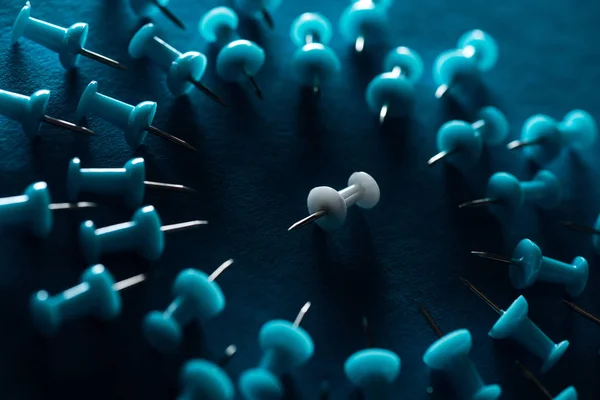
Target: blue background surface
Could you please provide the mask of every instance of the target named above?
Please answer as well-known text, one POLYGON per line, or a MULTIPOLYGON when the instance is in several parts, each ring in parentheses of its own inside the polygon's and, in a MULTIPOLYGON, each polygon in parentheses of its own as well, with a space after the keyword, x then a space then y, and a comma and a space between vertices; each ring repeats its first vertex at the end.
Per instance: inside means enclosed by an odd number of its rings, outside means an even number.
MULTIPOLYGON (((149 264, 132 255, 106 257, 105 264, 119 280, 150 270, 153 278, 123 293, 123 314, 110 324, 87 319, 67 324, 57 337, 47 340, 34 332, 28 313, 29 294, 43 288, 55 294, 76 284, 85 266, 76 242, 79 222, 90 217, 99 227, 128 220, 133 213, 117 202, 104 201, 99 209, 56 213, 54 231, 46 241, 35 240, 20 231, 4 230, 1 241, 0 298, 2 321, 0 332, 0 396, 5 399, 71 398, 174 398, 177 392, 180 365, 191 357, 219 358, 226 346, 234 342, 240 351, 227 368, 234 379, 258 362, 257 332, 264 322, 277 318, 292 320, 307 299, 314 305, 302 324, 315 341, 315 357, 286 380, 290 399, 316 399, 322 379, 330 380, 332 400, 347 398, 354 392, 343 375, 343 360, 366 345, 360 317, 368 317, 376 346, 394 350, 402 359, 402 373, 394 386, 395 398, 426 399, 430 377, 421 355, 436 337, 416 308, 423 301, 444 331, 470 328, 475 343, 471 354, 487 383, 501 383, 506 399, 544 398, 513 365, 517 356, 536 373, 540 363, 519 347, 486 337, 497 315, 460 284, 459 275, 468 278, 504 308, 515 298, 505 266, 470 257, 469 250, 485 250, 508 255, 523 236, 535 240, 546 254, 566 261, 578 254, 590 258, 590 285, 576 303, 600 315, 597 297, 600 279, 590 237, 563 229, 555 222, 566 219, 592 224, 600 205, 598 144, 580 156, 565 154, 548 167, 564 182, 565 200, 557 211, 545 212, 527 206, 514 223, 501 225, 484 209, 457 210, 458 203, 482 196, 490 173, 503 170, 529 180, 536 168, 501 146, 487 152, 477 167, 461 172, 443 165, 428 167, 425 161, 436 152, 435 135, 441 123, 454 118, 472 119, 479 105, 492 103, 505 112, 511 124, 511 140, 518 137, 523 120, 539 111, 560 119, 573 108, 584 108, 599 118, 600 50, 594 44, 599 32, 599 2, 443 0, 399 1, 389 10, 390 36, 358 57, 338 33, 338 17, 349 1, 286 1, 274 14, 277 29, 272 33, 262 24, 242 17, 240 35, 264 46, 268 61, 257 78, 266 99, 260 103, 249 87, 223 83, 216 77, 212 62, 216 54, 200 37, 196 26, 203 12, 222 3, 215 1, 172 0, 170 7, 189 28, 183 33, 161 16, 155 18, 163 38, 180 50, 206 50, 211 63, 204 81, 232 105, 226 110, 199 93, 176 99, 167 90, 164 73, 146 61, 132 62, 126 52, 128 41, 142 22, 122 0, 67 1, 51 0, 33 2, 31 16, 65 26, 81 21, 91 24, 87 48, 122 61, 130 68, 124 73, 83 58, 77 72, 64 72, 55 54, 25 39, 13 49, 10 44, 11 26, 24 1, 0 0, 0 88, 28 95, 43 87, 53 92, 48 110, 49 115, 73 121, 78 98, 90 80, 98 80, 102 92, 132 103, 153 99, 159 103, 155 125, 196 145, 197 155, 153 136, 133 154, 119 130, 92 117, 88 125, 100 134, 92 139, 45 125, 39 138, 29 142, 16 123, 0 117, 0 196, 17 195, 34 180, 48 181, 54 201, 66 201, 65 181, 68 161, 77 155, 87 167, 119 167, 135 154, 146 157, 148 180, 187 184, 199 190, 196 196, 148 190, 145 203, 155 205, 165 224, 195 219, 210 219, 209 227, 168 235, 165 253, 159 262, 149 264), (162 357, 151 350, 141 335, 141 320, 151 309, 164 309, 171 300, 170 285, 179 270, 192 267, 209 273, 230 256, 237 262, 217 280, 227 297, 227 309, 201 331, 191 327, 179 354, 162 357), (488 93, 461 107, 435 100, 430 70, 437 53, 454 47, 460 34, 476 27, 493 34, 500 48, 500 61, 484 78, 488 93), (366 107, 363 91, 371 78, 381 71, 384 52, 399 44, 418 50, 426 64, 426 73, 417 86, 417 106, 408 120, 389 120, 382 129, 366 107), (316 100, 295 84, 289 66, 294 50, 287 30, 297 14, 319 11, 332 20, 335 32, 331 45, 343 62, 342 74, 322 87, 322 96, 316 100), (286 227, 306 214, 305 198, 312 187, 322 185, 343 189, 350 174, 361 169, 377 178, 382 194, 380 205, 367 213, 353 207, 343 228, 328 235, 313 226, 287 234, 286 227)), ((573 383, 583 399, 598 399, 600 329, 560 304, 564 291, 558 286, 541 284, 524 292, 530 304, 530 315, 553 340, 569 339, 573 343, 562 361, 542 379, 553 394, 573 383)))

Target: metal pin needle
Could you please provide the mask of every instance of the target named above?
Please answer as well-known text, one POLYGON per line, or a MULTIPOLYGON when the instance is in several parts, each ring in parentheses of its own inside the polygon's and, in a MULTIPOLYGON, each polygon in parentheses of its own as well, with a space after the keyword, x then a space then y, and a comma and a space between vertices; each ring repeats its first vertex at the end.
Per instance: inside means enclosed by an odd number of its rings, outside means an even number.
POLYGON ((134 276, 124 280, 117 282, 112 285, 112 289, 115 291, 120 291, 130 287, 138 284, 146 280, 146 278, 147 278, 145 274, 141 274, 134 276))
POLYGON ((158 0, 152 0, 152 1, 159 10, 169 19, 180 28, 183 30, 187 29, 186 28, 182 21, 170 10, 165 6, 158 0))
POLYGON ((221 366, 219 367, 223 367, 225 366, 231 361, 232 357, 236 354, 237 350, 237 346, 236 346, 232 344, 225 349, 225 353, 218 362, 217 365, 221 366))
POLYGON ((196 151, 196 148, 192 146, 188 143, 181 139, 174 136, 151 125, 150 125, 146 128, 149 133, 150 133, 168 140, 179 145, 194 151, 196 151))
POLYGON ((310 215, 295 223, 291 226, 288 228, 288 232, 293 230, 298 229, 311 223, 323 217, 327 214, 327 210, 320 210, 310 215))
POLYGON ((174 232, 186 230, 198 227, 199 226, 208 224, 208 221, 200 220, 193 220, 195 221, 191 221, 175 224, 163 226, 161 227, 161 231, 164 232, 174 232))
POLYGON ((566 227, 572 230, 585 233, 592 234, 600 234, 600 230, 598 230, 592 227, 581 225, 575 224, 574 222, 570 221, 561 221, 560 223, 566 227))
POLYGON ((478 199, 470 201, 463 203, 458 206, 460 208, 473 207, 477 207, 492 204, 498 203, 498 199, 490 198, 481 198, 483 199, 478 199))
POLYGON ((89 50, 82 47, 79 51, 81 55, 89 58, 114 68, 122 70, 127 70, 126 66, 125 66, 117 61, 95 52, 89 50))
POLYGON ((268 27, 272 30, 274 29, 274 21, 268 10, 263 7, 261 10, 261 13, 268 27))
POLYGON ((77 125, 73 123, 59 119, 46 115, 42 116, 42 122, 43 122, 62 128, 76 132, 83 133, 91 135, 95 134, 93 131, 85 127, 77 125))
POLYGON ((149 181, 144 181, 145 186, 159 189, 176 191, 187 192, 195 193, 195 190, 189 187, 183 185, 177 184, 172 184, 159 182, 149 181))
POLYGON ((588 312, 576 305, 575 304, 563 299, 563 303, 564 303, 570 308, 574 311, 585 317, 591 321, 599 325, 600 325, 600 318, 599 318, 588 312))
POLYGON ((499 314, 503 313, 502 309, 497 305, 470 282, 462 277, 460 277, 460 279, 465 286, 474 293, 489 306, 495 311, 499 314))
POLYGON ((48 206, 49 209, 53 211, 58 210, 76 209, 83 208, 92 208, 97 207, 97 203, 87 202, 80 202, 76 203, 53 203, 48 206))
POLYGON ((425 306, 419 303, 418 306, 419 309, 431 327, 438 336, 438 337, 442 337, 444 335, 442 330, 439 327, 425 306))
POLYGON ((311 306, 311 302, 309 301, 310 302, 306 302, 299 312, 295 319, 293 323, 293 327, 295 328, 299 327, 304 317, 308 311, 311 306))

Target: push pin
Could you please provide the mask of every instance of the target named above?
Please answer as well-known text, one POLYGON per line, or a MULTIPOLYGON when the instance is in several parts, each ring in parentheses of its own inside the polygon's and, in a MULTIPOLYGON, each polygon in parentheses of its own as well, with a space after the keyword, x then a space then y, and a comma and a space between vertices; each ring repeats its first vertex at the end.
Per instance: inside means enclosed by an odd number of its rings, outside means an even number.
POLYGON ((167 84, 173 95, 178 96, 189 93, 191 89, 195 87, 221 105, 226 106, 225 102, 217 95, 204 85, 201 80, 206 70, 207 62, 206 56, 201 53, 193 51, 187 52, 183 54, 167 43, 156 35, 155 28, 151 22, 145 25, 134 35, 129 44, 128 51, 130 56, 135 59, 147 57, 160 66, 167 75, 167 84))
POLYGON ((48 49, 58 53, 61 65, 66 69, 71 69, 75 67, 81 55, 115 68, 125 70, 126 67, 114 60, 100 54, 90 51, 84 47, 86 42, 89 28, 87 23, 78 23, 74 24, 68 28, 65 28, 40 20, 31 17, 31 5, 28 0, 25 5, 21 10, 13 26, 12 35, 12 44, 16 43, 22 35, 48 49))
POLYGON ((574 386, 570 386, 565 389, 554 398, 548 390, 531 371, 518 361, 516 362, 521 369, 526 378, 530 380, 549 400, 578 400, 578 394, 574 386))
POLYGON ((466 329, 460 329, 444 335, 439 327, 435 322, 429 312, 423 305, 418 305, 421 311, 434 331, 437 335, 440 338, 428 348, 423 357, 423 361, 430 369, 442 372, 450 378, 456 391, 462 394, 461 398, 473 400, 494 400, 500 397, 502 391, 500 386, 496 384, 489 385, 485 385, 475 365, 468 355, 472 347, 472 338, 470 332, 466 329))
POLYGON ((81 163, 79 158, 73 158, 70 162, 68 170, 67 187, 68 196, 71 201, 75 201, 79 196, 81 192, 94 193, 122 197, 127 206, 131 208, 136 208, 142 205, 146 187, 153 188, 185 192, 195 192, 191 188, 181 185, 164 183, 144 180, 146 176, 145 169, 145 163, 143 158, 135 158, 130 160, 121 168, 81 168, 81 163))
POLYGON ((489 336, 495 339, 500 339, 511 338, 519 343, 529 351, 541 359, 543 363, 541 369, 541 373, 544 373, 551 369, 562 357, 569 346, 569 341, 565 340, 559 343, 555 343, 534 323, 528 317, 528 304, 526 300, 523 296, 519 296, 506 311, 502 310, 477 288, 467 280, 461 277, 461 282, 500 315, 500 317, 489 332, 489 336))
POLYGON ((457 165, 467 164, 472 165, 478 160, 482 152, 483 144, 492 145, 496 145, 503 141, 508 136, 509 128, 508 121, 502 112, 496 108, 491 106, 482 108, 478 114, 478 120, 473 123, 456 120, 447 122, 438 130, 437 139, 437 145, 439 153, 429 159, 428 164, 432 165, 441 160, 446 158, 451 163, 457 165))
POLYGON ((236 13, 231 9, 227 7, 217 7, 212 9, 203 16, 200 22, 200 32, 204 39, 210 42, 217 42, 222 48, 217 55, 216 66, 217 72, 222 79, 231 82, 241 82, 245 80, 249 81, 259 99, 263 99, 262 91, 258 85, 254 77, 261 69, 265 61, 265 53, 263 49, 255 43, 251 41, 242 39, 232 40, 237 34, 239 19, 236 13))
POLYGON ((151 347, 162 353, 170 353, 176 350, 181 343, 184 327, 194 321, 204 322, 221 313, 225 307, 225 298, 215 279, 233 263, 232 258, 220 266, 209 276, 202 272, 194 269, 186 269, 179 273, 173 285, 172 292, 175 298, 164 312, 152 311, 146 315, 143 324, 143 332, 151 347))
POLYGON ((35 92, 30 97, 2 90, 0 90, 0 114, 20 123, 25 134, 31 139, 38 134, 42 123, 46 123, 76 132, 88 134, 94 134, 94 132, 85 127, 79 126, 73 123, 59 119, 46 115, 46 111, 50 95, 50 91, 46 90, 40 90, 35 92))
POLYGON ((363 51, 365 46, 365 41, 370 42, 385 31, 386 26, 388 22, 387 17, 387 5, 371 0, 358 0, 346 8, 341 15, 339 23, 340 29, 340 33, 346 41, 354 43, 355 50, 359 53, 363 51))
POLYGON ((379 202, 380 196, 380 191, 376 181, 368 174, 364 172, 356 172, 351 175, 348 181, 348 186, 344 189, 338 191, 330 187, 322 186, 313 188, 309 193, 307 200, 307 204, 309 216, 293 224, 288 230, 289 231, 300 228, 307 225, 312 222, 316 222, 323 230, 332 230, 338 228, 343 225, 347 214, 347 209, 355 204, 364 209, 371 209, 379 202))
POLYGON ((198 220, 163 226, 159 216, 153 206, 146 206, 135 211, 132 221, 97 229, 94 222, 89 220, 81 224, 79 234, 79 240, 85 260, 91 264, 97 262, 103 254, 107 254, 123 252, 135 252, 144 258, 151 261, 157 260, 162 255, 164 248, 164 234, 168 232, 175 232, 195 228, 209 222, 198 220))
POLYGON ((82 275, 80 284, 58 295, 52 296, 45 290, 39 291, 32 296, 30 302, 30 310, 34 324, 41 333, 48 335, 55 334, 59 329, 63 321, 69 320, 90 315, 107 321, 116 318, 121 312, 122 306, 121 297, 118 292, 144 281, 146 277, 143 273, 116 283, 113 277, 103 265, 97 264, 86 270, 82 275))
POLYGON ((538 280, 555 283, 564 284, 566 288, 567 293, 572 296, 578 296, 583 292, 587 284, 589 272, 588 271, 588 264, 585 258, 579 256, 574 258, 570 264, 559 261, 542 255, 540 248, 532 241, 528 239, 524 239, 519 242, 510 258, 485 252, 473 251, 471 253, 477 256, 508 264, 510 265, 509 274, 512 284, 515 289, 524 289, 533 286, 538 280))
POLYGON ((314 346, 311 336, 299 326, 312 303, 307 302, 301 309, 293 323, 282 320, 273 320, 266 323, 261 329, 259 335, 259 343, 263 356, 258 368, 247 370, 240 377, 238 387, 243 398, 247 400, 276 399, 283 398, 283 389, 279 377, 283 374, 306 363, 312 356, 314 352, 314 346))
POLYGON ((367 339, 367 349, 361 350, 354 353, 345 361, 344 368, 345 375, 352 384, 362 389, 365 400, 381 400, 390 398, 390 387, 398 377, 401 367, 401 360, 395 353, 389 350, 378 348, 373 348, 368 327, 368 321, 363 317, 363 322, 367 339))
POLYGON ((141 16, 150 17, 159 12, 160 12, 172 22, 180 28, 180 29, 185 30, 186 28, 182 21, 167 7, 169 0, 131 0, 130 2, 131 6, 135 13, 141 16))
POLYGON ((523 124, 521 139, 511 142, 506 146, 510 150, 523 148, 524 156, 540 164, 548 163, 557 157, 563 148, 568 148, 574 151, 582 151, 591 147, 598 135, 598 129, 594 118, 584 110, 572 110, 559 122, 548 116, 539 114, 531 117, 523 124))
POLYGON ((40 238, 44 238, 48 236, 51 230, 53 223, 52 211, 96 207, 95 203, 84 202, 76 203, 52 203, 48 188, 46 182, 37 182, 27 187, 22 195, 3 198, 0 199, 0 226, 5 227, 20 225, 25 226, 31 233, 40 238))
POLYGON ((236 346, 230 345, 226 350, 221 362, 217 364, 201 359, 197 359, 187 362, 183 367, 180 376, 180 380, 184 388, 177 400, 195 400, 199 399, 214 400, 233 400, 235 396, 235 389, 231 380, 227 374, 222 368, 224 366, 223 362, 227 363, 233 356, 237 350, 236 346))
POLYGON ((295 53, 292 60, 292 68, 298 80, 303 84, 313 88, 314 93, 319 93, 321 83, 331 79, 340 71, 341 67, 340 61, 334 52, 326 45, 330 42, 332 35, 332 29, 329 20, 320 14, 316 13, 304 13, 295 19, 291 27, 290 33, 292 41, 299 48, 295 53))
POLYGON ((269 28, 272 30, 274 29, 274 20, 272 16, 272 12, 276 10, 281 4, 282 0, 234 0, 235 7, 241 11, 246 14, 255 17, 260 15, 269 28))
POLYGON ((454 84, 461 80, 475 76, 482 72, 486 72, 495 66, 498 58, 498 47, 492 36, 481 30, 473 30, 463 34, 459 39, 457 44, 458 48, 441 53, 434 62, 433 78, 438 87, 435 93, 436 98, 442 98, 454 84))
POLYGON ((142 143, 145 138, 147 132, 148 132, 194 151, 197 151, 193 146, 178 138, 151 125, 155 115, 157 107, 157 103, 149 101, 144 101, 135 106, 126 103, 98 92, 98 82, 92 81, 87 87, 80 99, 77 110, 78 120, 83 119, 86 114, 96 114, 101 118, 123 129, 127 143, 133 148, 138 148, 142 143))

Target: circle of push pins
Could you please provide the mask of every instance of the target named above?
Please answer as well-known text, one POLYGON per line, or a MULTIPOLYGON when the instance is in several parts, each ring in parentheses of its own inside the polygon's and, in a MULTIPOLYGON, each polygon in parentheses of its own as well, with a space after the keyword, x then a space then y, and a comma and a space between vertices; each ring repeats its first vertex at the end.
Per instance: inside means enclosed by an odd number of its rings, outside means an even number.
POLYGON ((190 51, 183 54, 160 38, 156 34, 154 24, 148 23, 138 30, 129 43, 128 51, 130 56, 135 59, 147 57, 160 66, 167 75, 167 84, 170 90, 176 97, 187 93, 195 87, 221 105, 226 106, 225 102, 217 95, 204 85, 201 80, 206 70, 207 64, 207 60, 205 55, 194 51, 190 51))
POLYGON ((415 100, 415 91, 414 86, 415 82, 419 80, 422 75, 423 69, 423 63, 419 55, 413 50, 406 47, 397 47, 389 52, 385 58, 384 63, 384 70, 387 71, 375 77, 369 84, 366 91, 366 101, 372 111, 378 113, 381 125, 385 120, 386 116, 404 116, 413 108, 415 100))
POLYGON ((485 107, 478 111, 478 119, 472 123, 456 120, 447 122, 438 130, 437 137, 437 147, 439 152, 428 160, 428 164, 432 165, 444 159, 453 164, 458 165, 467 164, 472 165, 480 158, 484 144, 491 145, 496 145, 503 141, 508 136, 509 126, 505 116, 501 111, 494 107, 485 107))
POLYGON ((575 387, 571 386, 567 387, 560 393, 554 398, 548 390, 531 371, 518 361, 517 360, 517 364, 522 371, 526 378, 532 382, 548 399, 553 400, 578 400, 578 394, 575 387))
POLYGON ((94 222, 89 220, 82 223, 79 232, 79 241, 84 258, 90 264, 97 263, 103 254, 108 254, 126 252, 133 252, 150 261, 158 260, 164 251, 164 234, 168 232, 175 232, 195 228, 209 222, 198 220, 163 226, 160 218, 153 206, 146 206, 137 210, 134 214, 131 221, 101 228, 96 228, 94 222))
POLYGON ((226 81, 238 83, 247 80, 251 83, 258 98, 263 99, 262 92, 254 77, 261 69, 265 61, 265 51, 254 42, 243 39, 232 40, 237 34, 239 19, 236 13, 228 7, 216 7, 204 14, 198 27, 202 36, 208 42, 217 43, 222 47, 217 56, 216 63, 216 69, 219 76, 226 81))
POLYGON ((433 78, 438 87, 435 93, 436 98, 441 98, 446 94, 453 85, 464 79, 471 78, 494 67, 498 59, 498 47, 495 41, 491 35, 481 30, 473 30, 463 34, 459 39, 457 45, 457 49, 449 50, 442 53, 435 59, 433 70, 433 78))
POLYGON ((225 297, 215 279, 233 263, 232 258, 220 266, 209 276, 200 271, 193 269, 186 269, 179 273, 173 285, 172 292, 175 298, 164 312, 152 311, 146 315, 143 324, 144 335, 151 347, 160 352, 165 353, 174 352, 182 341, 184 327, 194 321, 204 322, 221 313, 225 307, 225 297))
POLYGON ((237 351, 236 345, 231 345, 225 350, 225 354, 218 363, 213 363, 209 361, 201 359, 192 360, 186 363, 181 369, 180 378, 183 388, 178 400, 194 400, 198 399, 215 400, 233 400, 235 396, 235 388, 232 381, 223 368, 231 359, 237 351))
POLYGON ((329 20, 320 14, 316 13, 304 13, 295 19, 291 26, 290 35, 293 43, 300 48, 294 54, 292 61, 292 69, 298 80, 303 84, 312 87, 315 93, 319 93, 320 85, 334 77, 340 71, 341 67, 340 61, 331 48, 326 45, 331 41, 332 33, 332 29, 329 20))
POLYGON ((196 151, 196 149, 185 141, 159 129, 152 124, 157 108, 157 103, 149 101, 140 102, 136 107, 98 92, 98 82, 92 81, 86 88, 80 99, 77 109, 78 120, 83 119, 86 114, 93 114, 123 129, 126 141, 132 148, 138 148, 142 143, 145 138, 147 132, 170 141, 191 150, 196 151))
POLYGON ((186 29, 184 23, 167 7, 170 0, 130 0, 130 4, 135 13, 141 16, 147 17, 151 17, 160 12, 172 22, 181 29, 184 30, 186 29))
POLYGON ((22 195, 4 198, 0 198, 0 226, 5 227, 19 225, 26 229, 39 238, 44 238, 48 236, 51 230, 53 223, 52 211, 83 208, 96 207, 95 203, 84 202, 76 203, 52 203, 48 188, 46 182, 38 182, 28 186, 22 195))
POLYGON ((489 306, 500 315, 500 317, 489 332, 489 336, 495 339, 500 339, 511 338, 520 344, 533 354, 542 360, 541 374, 551 369, 563 356, 569 346, 569 341, 565 340, 559 343, 555 343, 534 323, 528 317, 528 304, 526 300, 523 296, 519 296, 511 305, 507 310, 503 310, 471 283, 467 280, 461 277, 463 284, 473 292, 489 306))
POLYGON ((380 35, 385 29, 388 22, 387 17, 387 2, 376 2, 372 0, 357 0, 350 5, 342 12, 339 23, 339 30, 344 40, 354 43, 355 52, 362 52, 365 47, 365 42, 368 42, 380 35))
POLYGON ((598 129, 594 118, 584 110, 572 110, 560 122, 548 116, 539 114, 531 117, 524 123, 520 139, 509 143, 506 147, 510 150, 522 148, 525 157, 540 164, 548 163, 557 157, 564 148, 580 151, 590 148, 598 136, 598 129))
POLYGON ((510 258, 497 255, 485 252, 473 251, 471 253, 477 256, 508 264, 510 265, 509 274, 512 284, 515 289, 524 289, 533 286, 538 280, 555 283, 564 284, 566 288, 567 293, 572 296, 578 296, 583 292, 587 284, 589 272, 588 269, 588 264, 585 258, 579 256, 574 258, 570 264, 547 257, 543 256, 539 247, 532 241, 528 239, 524 239, 519 242, 510 258))
POLYGON ((21 10, 13 26, 12 33, 12 44, 16 43, 22 35, 48 49, 58 53, 61 65, 66 69, 71 69, 75 67, 78 61, 80 55, 87 57, 112 67, 124 70, 126 69, 123 65, 116 61, 97 53, 91 51, 85 48, 89 26, 85 23, 78 23, 74 24, 68 28, 65 28, 31 17, 31 5, 28 0, 25 5, 21 10))
POLYGON ((374 207, 379 202, 380 196, 380 192, 379 187, 375 179, 365 172, 355 172, 350 176, 347 187, 339 191, 327 186, 314 187, 309 193, 307 200, 307 205, 309 216, 293 224, 288 230, 289 231, 300 228, 307 225, 312 222, 316 222, 323 230, 332 230, 340 227, 344 223, 347 213, 347 208, 355 204, 364 209, 369 209, 374 207))
POLYGON ((185 192, 194 192, 194 190, 183 185, 171 184, 146 180, 145 163, 143 158, 135 158, 130 160, 121 168, 81 168, 81 162, 79 158, 73 158, 69 164, 67 182, 67 188, 68 196, 71 201, 75 201, 79 196, 81 192, 115 196, 122 197, 126 205, 131 208, 136 208, 141 206, 143 202, 146 187, 153 188, 185 192))
POLYGON ((304 364, 311 358, 314 352, 314 344, 311 337, 300 325, 311 305, 308 301, 301 309, 293 323, 282 320, 272 320, 263 325, 259 334, 259 345, 263 353, 259 367, 243 372, 239 379, 238 388, 244 399, 249 400, 280 399, 283 395, 283 389, 279 377, 304 364))
POLYGON ((281 4, 282 0, 234 0, 234 6, 238 9, 243 13, 255 17, 260 16, 265 22, 270 29, 274 29, 274 21, 272 14, 281 4))
POLYGON ((97 264, 86 270, 82 275, 80 284, 57 295, 51 297, 46 290, 39 291, 32 296, 30 302, 30 310, 33 321, 37 329, 43 334, 51 335, 57 332, 64 321, 91 315, 104 320, 110 320, 116 318, 121 312, 122 306, 119 291, 142 282, 147 278, 143 273, 116 283, 110 272, 102 265, 97 264))

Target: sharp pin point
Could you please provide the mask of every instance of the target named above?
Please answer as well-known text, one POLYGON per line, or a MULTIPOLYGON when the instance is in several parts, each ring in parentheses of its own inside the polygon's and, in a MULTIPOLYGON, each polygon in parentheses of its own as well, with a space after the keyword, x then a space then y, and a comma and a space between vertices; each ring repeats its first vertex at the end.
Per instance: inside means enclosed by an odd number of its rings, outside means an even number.
POLYGON ((117 61, 105 56, 95 52, 89 50, 82 47, 79 51, 80 54, 84 56, 114 68, 122 70, 127 70, 126 66, 125 66, 117 61))
POLYGON ((198 227, 202 225, 204 225, 208 224, 208 221, 199 220, 195 220, 193 221, 185 222, 181 223, 163 226, 161 227, 161 231, 164 232, 173 232, 186 230, 198 227))
POLYGON ((195 193, 196 191, 193 189, 189 187, 183 185, 177 184, 172 184, 159 182, 149 181, 144 181, 145 186, 159 189, 176 191, 185 192, 195 193))
POLYGON ((476 251, 471 251, 471 254, 479 257, 488 259, 504 263, 510 264, 514 264, 514 260, 495 254, 486 252, 476 251))
POLYGON ((438 337, 442 337, 444 335, 443 333, 429 312, 424 305, 419 303, 418 306, 419 309, 431 327, 438 336, 438 337))
POLYGON ((258 85, 254 77, 248 74, 247 75, 249 80, 254 89, 255 92, 257 96, 260 100, 263 100, 263 96, 262 91, 258 85))
POLYGON ((229 266, 233 264, 234 260, 233 259, 229 259, 220 265, 208 278, 209 281, 213 281, 225 271, 229 266))
POLYGON ((563 303, 577 313, 585 317, 591 321, 596 323, 596 324, 600 325, 600 318, 599 318, 592 314, 586 311, 573 303, 563 299, 563 303))
POLYGON ((459 277, 463 284, 476 295, 495 311, 499 314, 502 314, 502 309, 498 306, 482 292, 477 288, 470 282, 464 278, 463 277, 459 277))
POLYGON ((170 10, 165 6, 161 4, 159 0, 152 0, 158 9, 159 8, 162 13, 176 25, 183 30, 187 29, 186 28, 182 21, 170 10))
POLYGON ((295 223, 287 229, 289 230, 287 231, 291 231, 305 226, 313 222, 326 215, 328 211, 322 210, 320 210, 310 215, 295 223))
POLYGON ((474 207, 483 206, 485 205, 497 203, 498 201, 497 199, 489 198, 481 198, 483 199, 478 199, 463 203, 458 206, 458 208, 474 207))
POLYGON ((195 87, 214 101, 220 104, 225 107, 229 107, 228 106, 220 96, 219 96, 203 84, 201 82, 193 80, 189 80, 195 87))
POLYGON ((181 146, 189 149, 196 152, 196 148, 192 146, 188 143, 183 140, 172 135, 151 125, 147 127, 147 131, 155 135, 163 138, 168 140, 181 146))
POLYGON ((73 123, 59 119, 46 115, 42 116, 42 121, 49 124, 69 130, 76 132, 83 133, 91 135, 95 134, 93 131, 85 127, 77 125, 73 123))
POLYGON ((293 323, 293 327, 295 328, 299 327, 304 317, 310 308, 311 306, 311 302, 309 301, 310 302, 306 302, 299 312, 295 319, 293 323))

